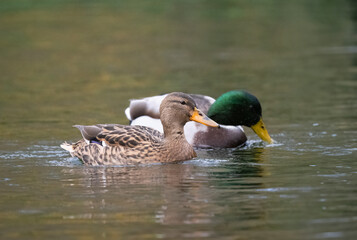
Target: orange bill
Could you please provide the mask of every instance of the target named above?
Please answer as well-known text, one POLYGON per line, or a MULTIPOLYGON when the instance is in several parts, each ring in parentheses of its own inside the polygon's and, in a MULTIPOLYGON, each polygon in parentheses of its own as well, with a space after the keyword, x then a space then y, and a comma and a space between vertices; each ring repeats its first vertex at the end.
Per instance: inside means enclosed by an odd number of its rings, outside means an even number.
POLYGON ((219 127, 219 125, 214 121, 209 118, 203 113, 198 109, 195 106, 193 114, 191 115, 190 120, 195 121, 199 123, 203 124, 207 126, 214 127, 219 127))

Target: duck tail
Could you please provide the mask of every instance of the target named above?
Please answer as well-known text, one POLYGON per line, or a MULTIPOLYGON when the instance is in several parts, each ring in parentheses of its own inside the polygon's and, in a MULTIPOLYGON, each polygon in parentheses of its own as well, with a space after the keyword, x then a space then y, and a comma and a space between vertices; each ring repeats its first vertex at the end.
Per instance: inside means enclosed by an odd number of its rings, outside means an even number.
POLYGON ((65 150, 71 153, 71 155, 74 151, 73 146, 70 144, 66 142, 65 142, 60 145, 64 150, 65 150))
POLYGON ((130 122, 130 124, 132 120, 130 112, 130 107, 129 107, 125 109, 125 114, 127 118, 130 122))

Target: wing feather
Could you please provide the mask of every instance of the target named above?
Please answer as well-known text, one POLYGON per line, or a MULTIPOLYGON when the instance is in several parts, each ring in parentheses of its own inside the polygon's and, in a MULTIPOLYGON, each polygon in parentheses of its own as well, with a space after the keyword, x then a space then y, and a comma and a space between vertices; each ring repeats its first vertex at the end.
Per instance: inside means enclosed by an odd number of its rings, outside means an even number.
POLYGON ((147 127, 139 126, 127 126, 121 125, 111 124, 109 125, 100 125, 102 131, 97 135, 97 139, 101 141, 105 141, 107 145, 114 146, 118 146, 132 148, 136 147, 138 145, 142 145, 146 143, 153 143, 162 141, 163 135, 158 131, 147 127))

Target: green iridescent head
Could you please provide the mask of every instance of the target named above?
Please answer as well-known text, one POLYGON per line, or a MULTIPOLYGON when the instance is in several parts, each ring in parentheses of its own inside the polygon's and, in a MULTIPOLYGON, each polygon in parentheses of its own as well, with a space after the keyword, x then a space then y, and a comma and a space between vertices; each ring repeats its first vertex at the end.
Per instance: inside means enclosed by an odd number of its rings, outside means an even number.
POLYGON ((234 90, 229 92, 225 93, 218 98, 210 108, 208 112, 207 116, 215 121, 220 124, 227 125, 243 125, 252 128, 255 133, 263 140, 272 143, 273 141, 269 135, 266 129, 262 119, 262 109, 259 100, 253 95, 245 91, 241 90, 234 90))

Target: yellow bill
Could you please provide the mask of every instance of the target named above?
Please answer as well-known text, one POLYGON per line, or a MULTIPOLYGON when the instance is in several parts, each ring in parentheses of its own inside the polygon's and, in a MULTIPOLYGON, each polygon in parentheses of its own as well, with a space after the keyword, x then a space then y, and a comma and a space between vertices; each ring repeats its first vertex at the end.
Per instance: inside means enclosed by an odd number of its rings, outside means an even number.
POLYGON ((268 133, 268 132, 262 119, 261 117, 259 121, 259 122, 251 127, 256 134, 263 140, 271 144, 272 142, 273 144, 273 140, 268 133))
POLYGON ((195 121, 199 123, 203 124, 207 126, 214 127, 219 127, 219 124, 218 124, 214 121, 209 118, 203 113, 198 109, 195 106, 193 114, 191 115, 190 120, 195 121))

